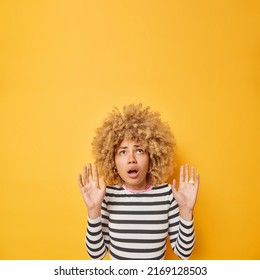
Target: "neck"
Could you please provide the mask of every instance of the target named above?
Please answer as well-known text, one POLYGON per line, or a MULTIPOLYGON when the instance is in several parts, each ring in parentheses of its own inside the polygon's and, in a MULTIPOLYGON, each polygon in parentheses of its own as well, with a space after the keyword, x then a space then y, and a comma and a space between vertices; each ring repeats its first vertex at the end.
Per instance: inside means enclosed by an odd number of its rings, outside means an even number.
POLYGON ((142 187, 131 186, 124 184, 123 183, 122 187, 127 190, 134 193, 143 192, 148 190, 152 187, 150 185, 146 185, 142 187))

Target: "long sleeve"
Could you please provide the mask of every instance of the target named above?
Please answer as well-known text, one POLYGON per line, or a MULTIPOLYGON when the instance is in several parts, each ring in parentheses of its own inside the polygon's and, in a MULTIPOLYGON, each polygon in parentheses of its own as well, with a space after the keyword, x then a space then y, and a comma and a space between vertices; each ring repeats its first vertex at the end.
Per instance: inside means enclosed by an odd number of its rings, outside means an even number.
POLYGON ((91 259, 103 259, 107 253, 108 249, 109 240, 108 227, 108 217, 106 208, 106 204, 105 199, 102 204, 101 215, 101 217, 97 217, 99 218, 93 220, 88 217, 88 223, 85 243, 87 251, 91 259))
POLYGON ((93 259, 103 259, 106 254, 107 250, 106 246, 105 245, 103 236, 102 231, 101 221, 101 217, 97 217, 99 218, 93 220, 89 218, 88 219, 88 224, 86 238, 86 246, 89 256, 93 259))
POLYGON ((106 188, 106 195, 101 208, 101 216, 94 220, 89 219, 86 237, 86 245, 89 256, 93 259, 103 259, 109 250, 111 259, 126 260, 135 259, 146 260, 144 259, 156 260, 163 259, 165 254, 166 246, 166 239, 168 235, 170 236, 171 244, 176 255, 183 259, 187 259, 190 255, 193 249, 195 237, 193 226, 193 221, 185 221, 179 215, 179 207, 172 194, 171 186, 167 184, 163 184, 152 188, 145 192, 137 193, 133 193, 121 187, 115 186, 106 188))
POLYGON ((172 200, 170 209, 169 214, 169 233, 171 245, 175 253, 182 259, 188 259, 190 256, 193 250, 195 241, 195 235, 193 219, 192 221, 187 221, 183 219, 179 216, 179 208, 177 203, 175 199, 173 198, 172 200))

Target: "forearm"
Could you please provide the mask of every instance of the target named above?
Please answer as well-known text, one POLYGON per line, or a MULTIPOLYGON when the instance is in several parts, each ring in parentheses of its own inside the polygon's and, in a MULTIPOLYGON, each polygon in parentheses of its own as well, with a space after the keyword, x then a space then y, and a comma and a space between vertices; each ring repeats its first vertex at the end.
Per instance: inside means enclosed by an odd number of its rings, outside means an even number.
POLYGON ((171 245, 174 251, 180 258, 185 259, 189 258, 192 252, 194 246, 195 236, 193 220, 193 214, 191 217, 189 212, 183 212, 184 209, 179 208, 176 202, 177 201, 173 201, 170 209, 169 218, 169 233, 170 237, 171 245), (187 216, 184 214, 188 214, 187 216))
POLYGON ((195 233, 194 228, 193 219, 189 221, 190 220, 185 220, 181 217, 180 216, 178 235, 175 246, 175 251, 178 256, 183 259, 188 259, 190 256, 193 250, 195 242, 195 233))
POLYGON ((103 235, 102 230, 101 218, 99 215, 99 217, 95 219, 91 219, 90 216, 88 220, 88 225, 86 237, 86 246, 89 256, 93 259, 102 259, 106 255, 107 249, 105 244, 103 235))

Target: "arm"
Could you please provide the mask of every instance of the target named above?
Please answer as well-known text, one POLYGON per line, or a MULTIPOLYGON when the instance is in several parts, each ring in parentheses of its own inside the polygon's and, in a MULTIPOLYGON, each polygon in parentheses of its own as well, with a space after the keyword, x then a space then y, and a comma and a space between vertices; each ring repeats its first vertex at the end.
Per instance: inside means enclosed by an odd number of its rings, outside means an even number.
POLYGON ((189 176, 189 167, 186 163, 185 168, 181 165, 180 174, 179 187, 177 191, 176 187, 176 183, 174 179, 173 183, 172 188, 173 195, 175 199, 172 200, 170 217, 171 217, 169 233, 172 247, 178 256, 184 259, 188 258, 191 254, 194 246, 195 239, 195 235, 193 221, 193 211, 196 201, 198 192, 199 182, 199 174, 196 174, 195 183, 194 180, 194 167, 191 167, 190 180, 188 180, 189 176))
POLYGON ((169 234, 171 246, 173 249, 176 255, 180 257, 182 259, 188 259, 192 253, 195 241, 195 234, 194 229, 193 220, 189 221, 187 221, 180 217, 180 214, 178 205, 175 199, 172 196, 172 199, 169 214, 169 234))
POLYGON ((104 239, 102 230, 102 226, 101 209, 106 209, 104 198, 106 190, 106 185, 102 177, 102 188, 99 187, 99 181, 98 170, 95 164, 93 170, 93 177, 92 172, 91 164, 88 164, 88 167, 84 167, 83 172, 83 177, 79 174, 79 185, 83 198, 88 210, 88 224, 86 238, 86 246, 89 256, 93 259, 102 259, 106 255, 107 249, 104 239))
POLYGON ((85 242, 87 251, 91 259, 103 259, 105 256, 107 252, 107 248, 103 234, 102 221, 101 217, 96 218, 98 219, 88 219, 88 224, 87 229, 86 238, 85 242))

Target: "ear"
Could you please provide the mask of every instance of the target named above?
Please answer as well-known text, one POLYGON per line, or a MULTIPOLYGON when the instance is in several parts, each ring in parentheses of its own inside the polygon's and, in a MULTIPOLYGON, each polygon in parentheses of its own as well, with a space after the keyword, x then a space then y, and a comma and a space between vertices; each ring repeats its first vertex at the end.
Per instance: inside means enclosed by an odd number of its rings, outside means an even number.
POLYGON ((118 175, 118 171, 116 167, 113 168, 113 172, 117 177, 118 175))

